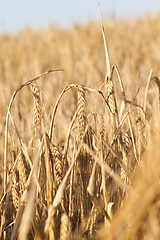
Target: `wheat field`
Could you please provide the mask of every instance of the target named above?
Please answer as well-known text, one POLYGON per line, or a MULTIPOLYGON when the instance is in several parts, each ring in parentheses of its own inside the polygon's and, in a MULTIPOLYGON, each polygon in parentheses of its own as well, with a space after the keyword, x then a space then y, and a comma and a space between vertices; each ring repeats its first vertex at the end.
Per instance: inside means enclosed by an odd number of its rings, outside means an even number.
POLYGON ((127 21, 123 19, 116 21, 112 19, 102 22, 89 22, 85 25, 76 25, 66 30, 53 25, 48 28, 35 31, 27 27, 13 36, 6 33, 0 34, 0 164, 0 239, 47 239, 63 240, 68 239, 115 239, 119 240, 132 239, 160 239, 160 178, 159 161, 160 153, 159 146, 160 134, 159 130, 160 68, 160 14, 127 21))

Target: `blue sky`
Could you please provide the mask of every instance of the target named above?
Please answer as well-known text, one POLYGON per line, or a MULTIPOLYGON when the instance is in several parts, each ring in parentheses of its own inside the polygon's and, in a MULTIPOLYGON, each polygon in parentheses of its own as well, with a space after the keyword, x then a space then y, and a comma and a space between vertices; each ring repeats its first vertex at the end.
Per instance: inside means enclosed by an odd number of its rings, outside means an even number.
MULTIPOLYGON (((35 29, 42 27, 48 27, 51 23, 58 24, 63 27, 70 27, 72 24, 82 22, 80 23, 84 23, 88 20, 99 20, 99 12, 97 0, 42 0, 0 0, 0 31, 6 31, 11 33, 15 33, 27 25, 35 29)), ((99 0, 102 9, 103 17, 108 16, 112 16, 116 18, 123 16, 127 18, 131 18, 144 15, 146 13, 154 14, 160 11, 160 0, 151 0, 153 1, 143 0, 99 0)))

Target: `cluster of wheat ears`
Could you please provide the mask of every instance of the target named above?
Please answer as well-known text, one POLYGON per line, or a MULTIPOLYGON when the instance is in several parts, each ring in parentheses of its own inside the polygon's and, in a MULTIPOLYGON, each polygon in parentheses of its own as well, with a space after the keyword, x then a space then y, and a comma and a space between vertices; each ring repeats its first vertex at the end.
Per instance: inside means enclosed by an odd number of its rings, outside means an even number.
POLYGON ((33 79, 28 81, 15 90, 8 105, 5 128, 3 196, 0 200, 0 215, 1 219, 0 238, 7 239, 69 239, 160 239, 160 174, 158 163, 159 158, 158 149, 158 123, 151 117, 146 117, 148 112, 154 107, 158 120, 159 112, 159 98, 160 82, 158 78, 152 76, 152 69, 146 82, 142 104, 137 104, 137 97, 143 83, 139 87, 132 101, 127 100, 124 87, 117 65, 111 66, 107 47, 103 22, 101 21, 105 52, 107 70, 106 77, 103 83, 98 89, 86 87, 79 84, 70 84, 64 88, 57 99, 50 117, 46 121, 46 114, 44 100, 44 93, 38 83, 39 79, 62 69, 50 70, 33 79), (29 143, 25 142, 12 116, 12 108, 17 97, 23 89, 29 87, 33 97, 34 106, 33 123, 33 134, 29 143), (59 126, 56 122, 58 109, 61 104, 65 104, 65 95, 70 91, 78 105, 72 117, 64 139, 63 129, 55 129, 59 126), (117 84, 123 101, 117 103, 114 78, 118 79, 117 84), (56 131, 58 132, 61 143, 54 142, 56 131), (153 92, 154 100, 147 97, 153 92), (16 143, 11 140, 14 133, 16 143))

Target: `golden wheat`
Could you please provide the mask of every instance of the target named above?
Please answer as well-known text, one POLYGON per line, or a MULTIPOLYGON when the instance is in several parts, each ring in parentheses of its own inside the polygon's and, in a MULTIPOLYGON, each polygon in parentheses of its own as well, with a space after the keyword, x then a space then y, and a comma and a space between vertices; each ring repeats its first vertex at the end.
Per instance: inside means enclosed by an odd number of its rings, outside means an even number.
POLYGON ((40 90, 38 86, 38 85, 32 83, 30 86, 32 93, 34 97, 34 131, 35 137, 39 136, 37 135, 41 133, 41 103, 40 94, 40 90))
POLYGON ((0 73, 4 81, 2 89, 7 102, 12 95, 7 111, 5 134, 4 129, 6 112, 4 104, 0 104, 1 115, 0 130, 0 140, 4 142, 0 147, 0 163, 3 167, 4 175, 3 181, 4 187, 0 184, 3 193, 0 203, 0 215, 1 219, 0 238, 4 240, 20 238, 27 239, 107 239, 159 239, 160 235, 159 182, 160 175, 158 166, 159 152, 158 147, 159 137, 159 79, 153 75, 159 76, 158 50, 159 46, 159 27, 160 17, 155 17, 126 23, 123 19, 117 22, 111 21, 104 24, 107 28, 106 35, 103 21, 101 21, 102 26, 102 37, 100 31, 100 24, 90 23, 86 26, 76 26, 66 31, 53 27, 48 30, 42 30, 36 33, 28 29, 23 31, 15 36, 2 35, 0 41, 0 73), (53 68, 52 63, 56 66, 63 65, 65 70, 64 74, 56 73, 55 70, 50 70, 32 79, 40 70, 53 68), (46 80, 40 82, 41 89, 34 83, 44 76, 46 80), (34 97, 34 120, 30 110, 33 106, 34 97), (148 78, 148 70, 151 66, 155 69, 150 71, 148 78), (41 141, 33 141, 38 137, 41 141), (117 63, 111 67, 110 63, 117 63), (31 99, 30 90, 33 95, 31 99), (105 58, 103 53, 105 48, 105 58), (44 53, 44 44, 46 48, 44 53), (139 75, 137 80, 137 71, 139 75), (4 160, 4 166, 1 161, 4 160))

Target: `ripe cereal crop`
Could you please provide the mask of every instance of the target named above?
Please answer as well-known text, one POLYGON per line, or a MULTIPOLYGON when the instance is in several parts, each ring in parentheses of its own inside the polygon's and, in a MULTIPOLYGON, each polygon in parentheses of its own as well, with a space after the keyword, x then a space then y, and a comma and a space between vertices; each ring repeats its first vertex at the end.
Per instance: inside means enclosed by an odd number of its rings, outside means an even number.
POLYGON ((48 28, 35 31, 27 28, 12 36, 6 33, 0 34, 0 87, 1 91, 0 106, 0 200, 0 239, 5 240, 24 239, 53 239, 57 240, 72 239, 112 239, 116 240, 139 239, 160 239, 160 173, 159 166, 160 156, 159 145, 160 131, 159 126, 160 72, 159 68, 160 56, 160 16, 146 16, 141 19, 127 21, 123 19, 103 21, 100 10, 101 22, 90 22, 85 25, 76 25, 67 30, 62 29, 53 25, 48 28))

